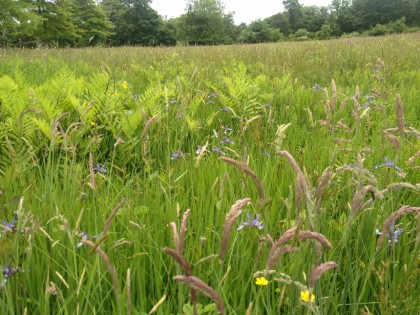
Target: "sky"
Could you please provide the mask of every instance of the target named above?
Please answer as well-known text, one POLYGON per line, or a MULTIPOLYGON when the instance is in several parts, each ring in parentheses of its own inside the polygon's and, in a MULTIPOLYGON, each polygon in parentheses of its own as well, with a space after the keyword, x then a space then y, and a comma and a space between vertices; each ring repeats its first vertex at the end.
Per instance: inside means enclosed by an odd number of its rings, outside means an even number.
MULTIPOLYGON (((282 0, 222 0, 225 4, 225 12, 235 12, 234 19, 236 24, 240 24, 242 22, 248 23, 261 18, 262 19, 266 18, 284 10, 282 0)), ((170 18, 179 16, 185 12, 186 0, 152 0, 151 7, 157 11, 161 16, 170 18)), ((306 6, 313 5, 324 6, 328 6, 332 0, 300 0, 299 3, 306 6)))

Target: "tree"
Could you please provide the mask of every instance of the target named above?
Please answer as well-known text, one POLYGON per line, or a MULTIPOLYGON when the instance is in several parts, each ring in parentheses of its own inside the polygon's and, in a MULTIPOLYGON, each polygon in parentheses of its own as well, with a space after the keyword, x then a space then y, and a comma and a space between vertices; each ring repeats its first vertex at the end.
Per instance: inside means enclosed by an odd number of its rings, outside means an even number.
POLYGON ((85 46, 105 43, 106 39, 112 35, 114 27, 113 23, 109 21, 102 7, 96 5, 95 0, 73 0, 72 13, 75 18, 77 27, 80 31, 80 37, 77 41, 77 46, 85 46))
POLYGON ((263 20, 256 20, 258 21, 253 21, 242 33, 240 39, 241 42, 248 43, 258 43, 269 42, 273 41, 272 38, 272 30, 267 22, 263 20))
POLYGON ((358 30, 366 30, 378 24, 385 24, 400 19, 411 12, 415 11, 415 7, 412 0, 353 0, 352 7, 357 18, 355 24, 355 28, 358 30))
POLYGON ((358 17, 355 15, 354 10, 349 0, 333 0, 330 6, 330 17, 329 21, 330 29, 330 34, 335 34, 333 35, 339 36, 343 33, 350 33, 356 31, 355 25, 358 17))
POLYGON ((303 19, 302 6, 300 5, 298 0, 283 0, 283 4, 287 12, 288 16, 289 23, 292 30, 292 32, 294 32, 299 29, 302 28, 303 24, 303 19))
POLYGON ((41 22, 41 18, 36 14, 35 7, 29 0, 2 0, 0 7, 0 46, 19 45, 19 40, 23 38, 27 38, 31 37, 36 26, 41 22))
POLYGON ((329 14, 327 8, 323 7, 313 6, 304 6, 302 7, 303 21, 303 28, 309 31, 310 32, 316 32, 320 30, 322 26, 327 20, 329 16, 329 14))
POLYGON ((269 24, 271 28, 280 30, 283 33, 287 35, 293 32, 289 23, 289 17, 287 13, 288 12, 282 12, 274 15, 264 20, 269 24))
POLYGON ((42 20, 35 29, 34 35, 38 43, 46 44, 50 44, 54 43, 55 45, 64 46, 68 45, 73 46, 77 40, 81 38, 81 30, 76 26, 77 22, 73 15, 72 3, 68 0, 37 0, 36 5, 36 12, 42 20))
POLYGON ((187 7, 187 12, 180 17, 179 22, 179 38, 181 41, 189 44, 198 45, 220 44, 227 43, 233 39, 227 35, 234 28, 232 14, 228 15, 224 15, 224 8, 220 1, 216 0, 189 0, 187 7))
POLYGON ((118 45, 148 45, 173 44, 174 39, 171 35, 171 31, 165 24, 158 14, 149 4, 151 0, 104 0, 102 4, 110 19, 115 25, 115 34, 112 38, 112 43, 118 45))

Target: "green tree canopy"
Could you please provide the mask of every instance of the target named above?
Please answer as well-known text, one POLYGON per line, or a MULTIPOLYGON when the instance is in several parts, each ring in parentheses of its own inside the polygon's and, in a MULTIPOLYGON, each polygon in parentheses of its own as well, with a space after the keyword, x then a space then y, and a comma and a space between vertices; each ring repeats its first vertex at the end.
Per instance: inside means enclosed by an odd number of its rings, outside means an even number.
POLYGON ((36 3, 36 12, 42 20, 35 29, 34 35, 38 43, 47 44, 54 44, 60 46, 67 46, 65 45, 73 46, 77 40, 81 39, 82 30, 77 27, 77 21, 73 14, 73 6, 71 0, 38 0, 36 3))
POLYGON ((35 7, 30 0, 0 0, 0 40, 1 46, 19 45, 19 42, 22 38, 27 39, 33 34, 36 27, 41 22, 41 18, 36 14, 35 7))
POLYGON ((229 42, 233 39, 229 36, 229 32, 234 28, 232 14, 228 15, 224 14, 224 8, 221 2, 217 0, 189 0, 186 13, 179 18, 179 38, 181 41, 189 44, 198 45, 221 44, 229 42))

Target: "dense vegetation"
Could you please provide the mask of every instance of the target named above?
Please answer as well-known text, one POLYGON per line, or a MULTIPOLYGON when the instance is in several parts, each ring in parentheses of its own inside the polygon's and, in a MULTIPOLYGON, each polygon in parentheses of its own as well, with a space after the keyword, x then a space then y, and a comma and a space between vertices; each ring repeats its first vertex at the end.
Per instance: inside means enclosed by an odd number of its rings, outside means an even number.
POLYGON ((114 46, 131 45, 154 46, 160 45, 169 46, 179 44, 202 45, 275 42, 289 40, 328 39, 350 34, 354 37, 360 34, 377 35, 415 31, 420 25, 420 0, 333 0, 329 7, 307 6, 300 5, 298 0, 283 0, 285 11, 262 20, 257 20, 247 24, 234 25, 233 13, 225 12, 222 0, 186 0, 186 12, 179 17, 167 20, 150 7, 151 0, 0 0, 0 46, 31 47, 49 46, 54 47, 81 47, 99 45, 114 46))
POLYGON ((199 290, 196 314, 217 314, 216 308, 229 314, 414 314, 418 309, 420 246, 419 182, 420 150, 420 89, 419 33, 388 37, 347 39, 331 41, 207 47, 0 50, 0 267, 0 314, 194 314, 195 289, 199 290))

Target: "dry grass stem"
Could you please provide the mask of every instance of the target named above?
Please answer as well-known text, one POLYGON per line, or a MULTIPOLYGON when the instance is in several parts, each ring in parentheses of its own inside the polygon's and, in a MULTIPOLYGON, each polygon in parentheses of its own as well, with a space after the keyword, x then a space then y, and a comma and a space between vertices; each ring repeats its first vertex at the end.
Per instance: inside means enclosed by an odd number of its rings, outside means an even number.
POLYGON ((171 222, 170 221, 169 226, 172 230, 173 237, 174 241, 175 248, 178 248, 179 240, 179 238, 176 224, 174 223, 176 222, 171 222))
MULTIPOLYGON (((309 107, 306 108, 306 109, 308 113, 308 117, 310 124, 310 125, 313 129, 315 125, 314 123, 313 114, 309 107)), ((282 148, 277 148, 277 150, 279 150, 282 148)))
POLYGON ((415 191, 420 192, 420 183, 418 183, 414 185, 410 183, 406 182, 399 182, 395 183, 392 183, 387 186, 384 190, 380 191, 378 195, 378 199, 382 199, 392 192, 401 189, 407 189, 415 191))
MULTIPOLYGON (((416 138, 420 138, 420 131, 416 129, 413 127, 409 127, 406 129, 404 129, 404 133, 406 134, 410 134, 415 136, 416 138)), ((384 131, 391 132, 400 131, 398 127, 396 128, 389 128, 384 131)))
POLYGON ((275 264, 278 264, 280 257, 284 254, 291 252, 295 252, 301 250, 297 247, 286 246, 284 247, 278 248, 271 258, 267 263, 267 269, 269 270, 274 268, 275 264))
POLYGON ((221 157, 218 159, 228 163, 229 163, 237 167, 243 171, 246 175, 250 176, 256 187, 258 192, 259 198, 262 201, 266 200, 265 199, 265 195, 263 187, 261 181, 257 175, 249 168, 249 166, 242 162, 240 162, 231 158, 225 157, 221 157))
POLYGON ((330 127, 331 117, 331 102, 330 104, 328 89, 325 87, 323 91, 324 93, 324 100, 325 104, 324 106, 324 110, 326 117, 326 126, 329 127, 330 127))
MULTIPOLYGON (((273 269, 273 267, 277 262, 281 254, 280 253, 281 246, 286 242, 292 238, 297 235, 297 231, 298 231, 296 227, 293 227, 283 233, 277 240, 273 242, 274 241, 271 242, 272 244, 267 261, 267 264, 266 269, 269 270, 273 269)), ((271 236, 268 236, 268 240, 272 239, 271 236)))
POLYGON ((351 214, 349 220, 350 225, 351 223, 355 217, 363 208, 364 204, 364 200, 367 193, 370 193, 372 197, 372 201, 376 199, 376 197, 379 193, 378 189, 377 188, 372 186, 373 185, 368 185, 361 188, 361 189, 357 191, 353 199, 351 206, 351 214))
POLYGON ((212 288, 205 283, 200 279, 196 277, 192 276, 177 276, 173 277, 173 279, 180 282, 180 283, 188 285, 189 287, 194 289, 200 292, 204 295, 211 299, 216 305, 221 315, 227 314, 226 313, 225 308, 223 303, 222 300, 217 292, 212 288))
POLYGON ((161 298, 153 307, 149 312, 148 314, 150 315, 151 314, 155 313, 159 307, 163 304, 166 299, 166 295, 163 295, 161 298))
POLYGON ((84 277, 86 271, 86 267, 84 265, 81 276, 80 277, 76 291, 76 297, 78 297, 80 293, 81 287, 83 283, 84 277))
POLYGON ((89 163, 90 179, 90 186, 92 190, 95 190, 95 182, 94 175, 93 158, 93 154, 91 153, 89 153, 89 163))
POLYGON ((348 99, 346 98, 340 103, 339 110, 339 111, 343 111, 345 106, 346 106, 346 105, 348 101, 348 99))
POLYGON ((141 135, 141 139, 142 137, 143 139, 146 134, 148 130, 154 121, 157 120, 158 116, 155 115, 146 122, 143 130, 141 135))
POLYGON ((246 164, 247 165, 249 165, 249 160, 248 149, 246 145, 245 144, 244 149, 242 157, 242 162, 246 164))
MULTIPOLYGON (((417 217, 419 217, 420 215, 420 207, 403 206, 398 210, 390 215, 386 220, 384 223, 381 233, 377 241, 377 247, 378 249, 381 245, 385 237, 389 235, 391 228, 395 223, 397 219, 404 215, 408 213, 415 212, 417 213, 417 217)), ((420 227, 418 227, 419 232, 420 231, 420 227)))
POLYGON ((105 252, 98 246, 97 245, 83 237, 82 242, 85 244, 94 249, 104 262, 106 267, 111 275, 113 286, 115 297, 116 295, 117 305, 120 306, 121 304, 121 299, 119 290, 119 286, 118 277, 115 268, 114 268, 105 252))
POLYGON ((329 261, 313 268, 311 271, 309 279, 308 285, 311 290, 314 288, 315 284, 316 281, 327 271, 334 268, 338 268, 338 266, 335 262, 331 261, 329 261))
POLYGON ((399 95, 398 93, 396 96, 396 104, 397 120, 397 124, 399 133, 401 137, 404 136, 404 108, 400 93, 399 95))
POLYGON ((245 315, 251 315, 252 313, 253 307, 253 303, 251 302, 246 310, 246 311, 245 315))
MULTIPOLYGON (((368 189, 371 193, 371 197, 367 201, 363 203, 363 199, 361 194, 358 197, 356 192, 356 194, 353 200, 354 203, 355 201, 357 195, 358 199, 358 203, 357 205, 358 207, 361 202, 362 204, 360 209, 364 209, 368 207, 376 200, 381 200, 385 198, 386 196, 395 191, 401 189, 407 189, 415 191, 420 191, 420 183, 419 183, 415 185, 405 182, 399 182, 397 183, 393 183, 389 184, 386 188, 380 191, 375 188, 376 187, 371 188, 371 185, 368 189)), ((351 223, 357 213, 354 213, 354 215, 350 217, 350 223, 351 223)), ((364 187, 359 191, 361 191, 366 187, 364 187)), ((370 185, 366 186, 367 187, 370 185)))
POLYGON ((207 140, 205 144, 201 149, 200 152, 198 155, 195 159, 196 161, 195 160, 195 165, 194 165, 197 169, 199 166, 201 161, 204 157, 207 151, 207 150, 209 143, 207 140))
POLYGON ((315 228, 315 214, 313 213, 314 209, 314 203, 310 193, 309 185, 305 175, 304 174, 296 161, 292 155, 287 151, 277 151, 276 154, 284 156, 288 160, 292 167, 297 177, 296 182, 296 198, 298 201, 301 196, 302 192, 305 198, 305 199, 308 216, 309 221, 311 228, 315 228))
POLYGON ((353 116, 358 122, 360 119, 361 115, 359 99, 360 97, 360 91, 358 86, 356 86, 356 90, 354 95, 353 98, 354 103, 353 110, 353 116))
POLYGON ((279 273, 277 277, 272 280, 274 281, 289 284, 289 285, 292 284, 296 286, 299 290, 300 291, 304 291, 308 290, 307 286, 304 285, 298 281, 293 280, 289 275, 283 273, 279 273))
POLYGON ((115 207, 109 216, 106 222, 105 223, 103 231, 103 235, 107 235, 106 234, 110 226, 112 219, 114 218, 118 211, 124 204, 126 200, 124 197, 115 207))
POLYGON ((413 155, 413 156, 409 158, 408 163, 413 164, 416 159, 420 157, 420 151, 418 151, 418 152, 413 155))
POLYGON ((343 119, 340 119, 336 124, 335 128, 337 129, 341 128, 345 130, 346 132, 350 132, 350 130, 351 132, 350 127, 347 126, 343 121, 343 119))
POLYGON ((185 212, 182 219, 180 232, 179 235, 177 247, 177 252, 182 255, 183 253, 184 248, 185 238, 187 227, 187 220, 191 212, 189 208, 188 210, 185 211, 185 212))
POLYGON ((234 224, 236 220, 242 212, 242 207, 250 203, 251 198, 243 198, 245 199, 240 199, 235 202, 236 203, 231 206, 231 208, 227 214, 226 214, 224 223, 223 228, 221 241, 219 259, 222 261, 224 261, 225 256, 227 249, 229 238, 234 224))
POLYGON ((331 168, 329 165, 324 171, 320 179, 319 180, 314 199, 315 199, 315 208, 318 214, 319 215, 320 215, 322 211, 321 207, 322 199, 326 186, 327 188, 328 183, 332 175, 331 168))
POLYGON ((334 80, 333 79, 331 83, 332 93, 332 102, 330 104, 330 108, 333 113, 334 113, 337 100, 337 91, 336 84, 334 80))
POLYGON ((302 240, 310 240, 310 239, 318 241, 321 244, 325 247, 329 249, 331 248, 331 244, 324 235, 314 232, 306 230, 304 231, 299 231, 299 238, 302 240))
POLYGON ((261 120, 262 118, 261 114, 253 117, 248 120, 246 120, 246 122, 243 128, 242 129, 242 133, 245 132, 251 123, 257 120, 261 120))
POLYGON ((296 161, 292 155, 287 151, 277 151, 275 154, 284 156, 290 163, 292 166, 294 171, 299 178, 300 176, 302 188, 304 192, 305 196, 310 198, 310 192, 308 183, 304 174, 296 161))
MULTIPOLYGON (((180 254, 176 251, 172 249, 166 247, 162 249, 169 255, 173 257, 180 267, 184 275, 188 277, 188 276, 192 276, 192 272, 190 264, 186 258, 186 257, 180 254)), ((192 288, 190 289, 191 301, 193 306, 194 312, 195 315, 196 313, 195 309, 196 309, 197 298, 197 294, 196 289, 192 288)))
POLYGON ((127 315, 131 315, 131 272, 130 268, 127 269, 126 282, 126 307, 127 315))
MULTIPOLYGON (((283 141, 286 136, 285 137, 285 133, 288 128, 291 124, 292 123, 287 123, 289 124, 283 124, 277 127, 276 135, 274 143, 275 145, 276 150, 281 150, 282 144, 283 141)), ((310 111, 309 112, 312 114, 310 111)), ((309 108, 308 109, 309 111, 309 108)))
POLYGON ((180 254, 176 251, 172 249, 166 247, 162 249, 169 255, 173 257, 180 267, 182 271, 186 276, 190 276, 192 275, 192 271, 190 265, 188 261, 184 256, 180 254))
POLYGON ((390 142, 394 149, 397 150, 400 148, 400 143, 398 138, 392 135, 385 131, 384 132, 387 138, 390 142))

